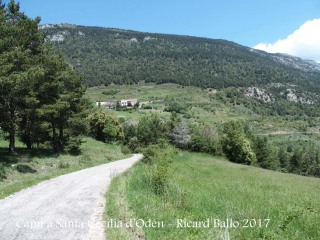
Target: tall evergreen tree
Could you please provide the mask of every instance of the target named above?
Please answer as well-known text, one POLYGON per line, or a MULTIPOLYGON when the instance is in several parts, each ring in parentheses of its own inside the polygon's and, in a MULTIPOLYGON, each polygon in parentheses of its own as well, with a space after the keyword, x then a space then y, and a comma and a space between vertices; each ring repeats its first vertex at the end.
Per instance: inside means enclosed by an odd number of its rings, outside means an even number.
POLYGON ((268 169, 272 169, 274 170, 279 166, 279 162, 278 158, 272 155, 272 151, 271 146, 270 146, 266 137, 255 137, 253 143, 254 149, 256 156, 257 162, 260 167, 268 169))
POLYGON ((9 142, 9 152, 14 154, 15 144, 15 138, 18 133, 23 142, 30 148, 36 143, 51 142, 55 152, 63 151, 66 144, 71 136, 75 136, 81 134, 81 130, 85 130, 85 123, 78 118, 83 112, 87 102, 82 98, 85 90, 82 84, 81 79, 70 67, 62 56, 54 53, 50 44, 44 41, 44 34, 38 32, 38 25, 41 18, 30 19, 20 11, 20 5, 13 0, 5 8, 0 1, 0 31, 1 35, 0 44, 0 127, 8 134, 9 142))
POLYGON ((278 156, 280 164, 280 166, 283 172, 284 171, 289 171, 290 167, 289 169, 289 163, 290 157, 287 151, 284 147, 280 147, 279 151, 278 152, 278 156))
POLYGON ((29 95, 28 78, 32 68, 32 56, 38 53, 43 40, 43 35, 38 32, 38 23, 40 22, 40 18, 30 19, 20 11, 20 5, 13 0, 12 0, 5 8, 1 2, 0 19, 0 31, 1 35, 0 54, 0 110, 1 114, 0 119, 0 123, 3 130, 8 133, 9 143, 9 151, 12 155, 15 150, 15 139, 19 117, 19 113, 23 106, 27 96, 29 95))
POLYGON ((295 149, 293 154, 290 160, 290 172, 296 173, 297 174, 301 174, 301 167, 303 160, 303 151, 301 149, 297 148, 298 149, 295 149))

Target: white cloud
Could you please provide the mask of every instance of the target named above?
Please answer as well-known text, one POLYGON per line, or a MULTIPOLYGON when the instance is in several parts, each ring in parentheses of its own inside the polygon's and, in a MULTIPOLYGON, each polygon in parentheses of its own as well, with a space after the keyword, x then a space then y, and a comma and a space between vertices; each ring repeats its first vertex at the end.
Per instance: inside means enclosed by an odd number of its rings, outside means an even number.
POLYGON ((320 18, 309 21, 305 22, 302 26, 287 37, 288 38, 278 40, 274 43, 260 43, 252 48, 261 50, 272 53, 286 53, 295 56, 301 57, 301 58, 314 60, 320 63, 320 18))

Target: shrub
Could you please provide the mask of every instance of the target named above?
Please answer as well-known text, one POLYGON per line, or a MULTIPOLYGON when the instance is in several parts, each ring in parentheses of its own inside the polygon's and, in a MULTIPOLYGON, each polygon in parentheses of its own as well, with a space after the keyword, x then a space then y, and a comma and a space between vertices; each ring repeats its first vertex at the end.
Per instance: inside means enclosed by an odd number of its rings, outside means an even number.
POLYGON ((123 140, 123 144, 128 144, 132 137, 133 138, 137 136, 137 126, 133 124, 126 122, 122 125, 124 135, 123 140))
POLYGON ((71 165, 67 162, 61 161, 59 161, 58 166, 58 168, 62 169, 67 168, 71 167, 69 166, 71 165))
POLYGON ((151 145, 143 151, 144 155, 143 162, 147 164, 147 171, 149 177, 148 184, 152 187, 156 194, 163 195, 167 188, 169 179, 170 171, 170 166, 172 162, 172 156, 174 153, 174 148, 169 145, 165 141, 155 145, 151 145))
POLYGON ((131 151, 128 146, 124 145, 122 145, 121 148, 121 152, 126 155, 127 155, 131 153, 131 151))
POLYGON ((152 106, 148 105, 144 106, 143 105, 143 109, 149 110, 147 109, 153 109, 152 106))
POLYGON ((90 132, 91 136, 93 136, 96 140, 104 142, 110 142, 120 140, 124 139, 123 138, 123 132, 122 127, 118 120, 112 111, 100 108, 98 108, 89 116, 90 132))
POLYGON ((115 95, 120 91, 116 89, 109 89, 111 90, 106 90, 102 92, 102 94, 107 95, 115 95))
POLYGON ((168 159, 158 157, 157 162, 158 163, 154 165, 151 170, 151 175, 152 185, 154 189, 157 194, 164 194, 168 184, 169 166, 170 163, 169 163, 168 159))
POLYGON ((118 119, 119 123, 123 124, 124 122, 125 124, 126 120, 124 117, 119 117, 118 119))
POLYGON ((134 138, 131 138, 127 145, 132 152, 140 152, 138 151, 137 151, 139 147, 139 142, 137 137, 132 137, 134 138))
POLYGON ((238 121, 231 121, 224 124, 223 129, 223 134, 221 140, 221 144, 224 152, 227 158, 232 162, 250 165, 256 163, 256 155, 252 149, 250 141, 246 137, 244 130, 243 124, 238 121))
POLYGON ((191 140, 190 131, 188 124, 184 121, 178 121, 172 123, 172 129, 170 134, 169 135, 170 139, 172 144, 177 147, 182 149, 186 149, 189 145, 191 140))
POLYGON ((151 144, 155 144, 159 142, 160 139, 168 137, 167 136, 168 128, 168 124, 165 119, 163 119, 160 115, 156 114, 152 114, 148 116, 143 116, 139 121, 139 123, 137 127, 137 137, 139 141, 139 143, 143 146, 147 146, 151 144))
POLYGON ((92 161, 91 157, 89 156, 91 155, 85 154, 83 156, 82 154, 79 158, 79 164, 86 164, 92 161))
POLYGON ((83 141, 82 140, 80 137, 78 137, 70 139, 68 143, 67 142, 66 150, 70 153, 75 155, 79 155, 81 152, 81 145, 83 141))
POLYGON ((151 145, 149 146, 143 150, 144 159, 143 157, 142 162, 148 164, 150 164, 151 165, 155 163, 157 156, 159 153, 158 154, 159 149, 157 145, 151 145))
POLYGON ((34 173, 38 171, 32 166, 28 164, 17 164, 16 167, 17 171, 21 173, 34 173))
POLYGON ((203 152, 220 155, 222 154, 222 151, 221 146, 219 142, 220 140, 217 128, 216 127, 209 124, 202 124, 204 125, 195 126, 192 128, 191 141, 190 140, 189 146, 190 150, 197 152, 203 152))
POLYGON ((188 105, 185 103, 175 101, 171 101, 173 102, 170 102, 168 106, 163 110, 169 112, 174 112, 184 114, 188 109, 188 105))

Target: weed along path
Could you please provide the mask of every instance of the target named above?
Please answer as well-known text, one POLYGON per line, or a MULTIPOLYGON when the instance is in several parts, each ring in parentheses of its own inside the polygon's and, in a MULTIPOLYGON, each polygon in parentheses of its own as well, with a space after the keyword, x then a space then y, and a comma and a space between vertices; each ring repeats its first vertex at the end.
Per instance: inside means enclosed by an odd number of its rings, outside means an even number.
POLYGON ((110 183, 113 177, 127 170, 143 157, 141 154, 135 154, 133 157, 86 169, 42 182, 37 185, 21 191, 4 199, 0 200, 0 240, 62 240, 96 240, 105 239, 104 232, 103 216, 105 201, 105 194, 110 183))

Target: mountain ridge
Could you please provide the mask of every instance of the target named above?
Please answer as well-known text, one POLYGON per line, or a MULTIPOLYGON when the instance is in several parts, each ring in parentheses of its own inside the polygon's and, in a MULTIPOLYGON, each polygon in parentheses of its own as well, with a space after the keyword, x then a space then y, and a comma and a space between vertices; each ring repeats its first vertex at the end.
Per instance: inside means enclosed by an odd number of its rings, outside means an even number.
POLYGON ((272 83, 291 84, 297 85, 303 90, 314 92, 319 90, 320 74, 320 64, 285 54, 273 54, 247 47, 228 40, 169 34, 150 33, 112 28, 81 26, 69 24, 46 24, 39 26, 39 30, 47 32, 47 40, 52 41, 57 50, 65 53, 71 65, 84 74, 85 82, 87 86, 107 85, 112 83, 121 84, 132 84, 140 81, 162 83, 171 82, 183 85, 192 85, 202 87, 211 87, 216 88, 262 86, 272 83))
POLYGON ((125 31, 134 33, 136 32, 148 34, 155 34, 172 36, 191 37, 201 39, 221 40, 231 42, 248 48, 252 51, 273 55, 275 59, 280 57, 287 58, 292 61, 302 62, 306 65, 310 64, 309 65, 313 68, 306 70, 315 70, 320 71, 320 63, 310 59, 307 59, 281 52, 277 53, 270 53, 259 49, 255 49, 255 48, 242 45, 235 42, 224 39, 214 39, 206 37, 202 37, 189 35, 181 35, 162 33, 155 33, 138 31, 134 30, 115 28, 110 27, 90 26, 79 25, 64 23, 60 23, 62 24, 40 24, 39 26, 39 30, 43 30, 53 28, 66 28, 87 27, 92 27, 96 28, 107 29, 117 31, 125 31))

